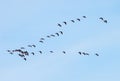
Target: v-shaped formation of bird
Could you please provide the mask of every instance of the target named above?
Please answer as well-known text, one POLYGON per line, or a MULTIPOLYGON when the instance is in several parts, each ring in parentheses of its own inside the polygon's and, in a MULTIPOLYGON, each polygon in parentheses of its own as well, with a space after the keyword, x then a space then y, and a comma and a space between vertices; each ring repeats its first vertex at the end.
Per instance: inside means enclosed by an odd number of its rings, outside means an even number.
MULTIPOLYGON (((19 49, 9 50, 7 50, 8 53, 12 55, 14 54, 18 54, 18 56, 20 56, 22 58, 24 58, 22 59, 26 61, 28 59, 26 57, 30 55, 31 53, 31 55, 35 55, 35 52, 30 52, 25 49, 25 47, 20 47, 19 49)), ((39 42, 42 43, 44 43, 44 41, 46 38, 50 38, 58 36, 63 35, 63 31, 59 31, 53 34, 48 35, 45 37, 40 38, 39 42)), ((89 56, 90 54, 86 52, 83 52, 80 51, 76 52, 77 54, 85 56, 89 56)), ((58 23, 57 26, 59 27, 63 27, 63 24, 66 25, 68 24, 66 23, 68 22, 64 21, 62 23, 58 23)), ((70 20, 70 22, 74 23, 78 21, 80 22, 82 20, 79 18, 74 19, 76 20, 70 20)), ((36 45, 34 44, 30 45, 27 45, 28 48, 36 48, 36 45)), ((101 20, 105 23, 107 23, 107 20, 103 20, 105 19, 102 17, 98 18, 101 20)), ((61 53, 66 54, 67 54, 67 51, 63 51, 65 50, 61 51, 61 53)), ((39 54, 43 54, 43 51, 41 50, 38 51, 39 54)), ((51 51, 47 51, 50 53, 55 53, 53 50, 49 50, 51 51)), ((100 54, 96 53, 93 55, 100 56, 98 55, 100 54)), ((82 16, 82 18, 88 18, 86 16, 82 16)))

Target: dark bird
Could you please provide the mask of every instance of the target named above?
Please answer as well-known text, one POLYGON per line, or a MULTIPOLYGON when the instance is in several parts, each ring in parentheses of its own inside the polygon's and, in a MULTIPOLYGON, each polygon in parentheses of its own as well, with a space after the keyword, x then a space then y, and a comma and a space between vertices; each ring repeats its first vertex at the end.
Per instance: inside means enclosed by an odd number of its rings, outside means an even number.
POLYGON ((58 36, 59 36, 59 33, 54 33, 58 36))
POLYGON ((55 53, 52 51, 50 51, 50 53, 55 53))
POLYGON ((72 19, 71 22, 75 23, 74 19, 73 21, 72 19))
POLYGON ((86 16, 83 16, 83 18, 86 18, 86 16))
POLYGON ((31 54, 35 55, 34 51, 33 53, 32 51, 31 54))
POLYGON ((77 18, 78 21, 81 21, 79 20, 81 19, 77 18))
POLYGON ((63 23, 66 25, 67 25, 67 22, 64 21, 63 23))
POLYGON ((83 52, 84 55, 87 55, 85 54, 87 53, 83 52))
POLYGON ((104 20, 103 17, 101 17, 98 19, 104 20))
POLYGON ((67 53, 65 51, 61 51, 65 54, 67 53))
POLYGON ((26 57, 22 54, 17 54, 21 57, 26 57))
POLYGON ((9 50, 7 50, 7 52, 12 52, 9 50))
POLYGON ((85 55, 89 55, 87 52, 85 55))
POLYGON ((38 52, 42 54, 42 51, 40 51, 38 52))
POLYGON ((24 58, 25 61, 28 59, 24 58))
POLYGON ((37 46, 33 44, 32 46, 35 47, 37 46))
POLYGON ((58 26, 61 27, 62 27, 62 25, 58 23, 58 26))
POLYGON ((26 49, 23 47, 21 47, 21 49, 26 49))
POLYGON ((45 36, 48 38, 50 38, 50 36, 45 36))
POLYGON ((32 45, 28 45, 28 47, 32 47, 32 45))
POLYGON ((107 23, 107 20, 104 20, 105 23, 107 23))
POLYGON ((42 43, 44 42, 42 41, 38 41, 42 43))
POLYGON ((77 52, 80 54, 81 56, 81 52, 77 52))
POLYGON ((58 31, 62 34, 64 33, 62 31, 58 31))
POLYGON ((55 35, 51 34, 52 37, 55 37, 55 35))
POLYGON ((39 39, 42 40, 46 40, 43 38, 39 39))
POLYGON ((98 56, 100 55, 96 53, 95 55, 98 56))
POLYGON ((28 56, 29 56, 29 55, 28 51, 25 51, 21 54, 24 54, 28 56))

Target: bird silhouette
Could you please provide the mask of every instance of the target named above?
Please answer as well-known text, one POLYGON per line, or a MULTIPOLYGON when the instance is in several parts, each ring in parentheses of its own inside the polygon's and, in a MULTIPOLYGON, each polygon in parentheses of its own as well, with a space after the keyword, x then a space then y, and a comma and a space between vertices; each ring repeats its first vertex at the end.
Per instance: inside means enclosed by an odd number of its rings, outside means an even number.
POLYGON ((52 37, 55 37, 55 35, 51 34, 52 37))
POLYGON ((43 41, 41 39, 39 42, 43 43, 43 41))
POLYGON ((25 61, 28 59, 24 58, 25 61))
POLYGON ((62 27, 62 25, 58 23, 58 26, 61 27, 62 27))
POLYGON ((79 52, 77 52, 81 55, 83 53, 79 52))
POLYGON ((40 51, 38 52, 42 54, 42 51, 40 51))
POLYGON ((59 36, 59 33, 54 33, 58 36, 59 36))
POLYGON ((62 34, 64 33, 62 31, 58 31, 62 34))
POLYGON ((67 22, 66 21, 62 22, 66 25, 67 25, 67 22))
POLYGON ((72 19, 71 22, 75 23, 74 19, 73 21, 72 19))
POLYGON ((104 20, 105 23, 107 23, 107 20, 104 20))
POLYGON ((45 36, 48 38, 50 38, 50 36, 45 36))
POLYGON ((21 57, 26 57, 22 54, 17 54, 21 57))
POLYGON ((23 47, 21 47, 21 49, 26 49, 23 47))
POLYGON ((103 17, 101 17, 98 19, 104 20, 103 17))
POLYGON ((32 47, 32 45, 28 45, 28 47, 32 47))
POLYGON ((86 53, 84 52, 81 54, 86 55, 86 53))
POLYGON ((61 51, 65 54, 67 53, 65 51, 61 51))
POLYGON ((96 53, 95 55, 98 56, 100 55, 96 53))
POLYGON ((35 53, 33 52, 30 53, 33 55, 35 55, 35 53))
POLYGON ((81 19, 77 18, 78 21, 81 21, 79 20, 81 19))
POLYGON ((32 46, 35 47, 37 46, 33 44, 32 46))
POLYGON ((86 16, 83 16, 83 18, 86 18, 86 16))
POLYGON ((50 51, 50 53, 55 53, 52 51, 50 51))
POLYGON ((46 40, 44 38, 40 38, 40 40, 46 40))

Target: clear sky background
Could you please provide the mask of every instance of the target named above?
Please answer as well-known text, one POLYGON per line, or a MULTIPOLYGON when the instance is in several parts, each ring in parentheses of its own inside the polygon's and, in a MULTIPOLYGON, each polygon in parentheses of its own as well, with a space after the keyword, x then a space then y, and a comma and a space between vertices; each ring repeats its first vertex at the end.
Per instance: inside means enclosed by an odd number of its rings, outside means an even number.
POLYGON ((120 81, 120 0, 0 0, 0 81, 120 81), (11 55, 5 51, 8 49, 14 49, 19 48, 22 46, 26 47, 27 50, 35 52, 35 56, 31 55, 28 57, 26 62, 17 55, 11 55), (63 31, 65 34, 54 38, 46 39, 44 45, 38 42, 41 37, 45 37, 47 35, 53 34, 59 31, 63 31), (90 53, 90 56, 81 56, 76 52, 81 51, 90 53), (34 44, 38 46, 34 49, 27 48, 27 44, 34 44), (99 20, 99 17, 102 17, 108 20, 108 23, 106 24, 99 20), (76 23, 69 22, 72 18, 74 20, 79 17, 81 20, 80 22, 76 21, 76 23), (57 23, 62 23, 63 27, 61 28, 57 26, 57 23), (43 50, 44 52, 41 56, 38 52, 39 50, 43 50), (66 27, 62 22, 66 20, 68 24, 66 27), (53 50, 55 53, 50 55, 49 50, 53 50), (64 50, 68 53, 65 55, 60 52, 64 50), (100 55, 99 57, 95 56, 94 53, 99 53, 100 55), (88 17, 86 19, 82 18, 83 14, 88 17))

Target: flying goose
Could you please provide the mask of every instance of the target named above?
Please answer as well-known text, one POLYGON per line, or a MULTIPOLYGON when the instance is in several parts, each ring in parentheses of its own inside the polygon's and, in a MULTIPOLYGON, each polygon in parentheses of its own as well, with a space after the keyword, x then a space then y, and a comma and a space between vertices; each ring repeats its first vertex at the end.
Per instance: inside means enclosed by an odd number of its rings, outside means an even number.
POLYGON ((63 23, 66 25, 67 25, 67 22, 64 21, 63 23))
POLYGON ((62 25, 58 23, 58 26, 61 27, 62 27, 62 25))

